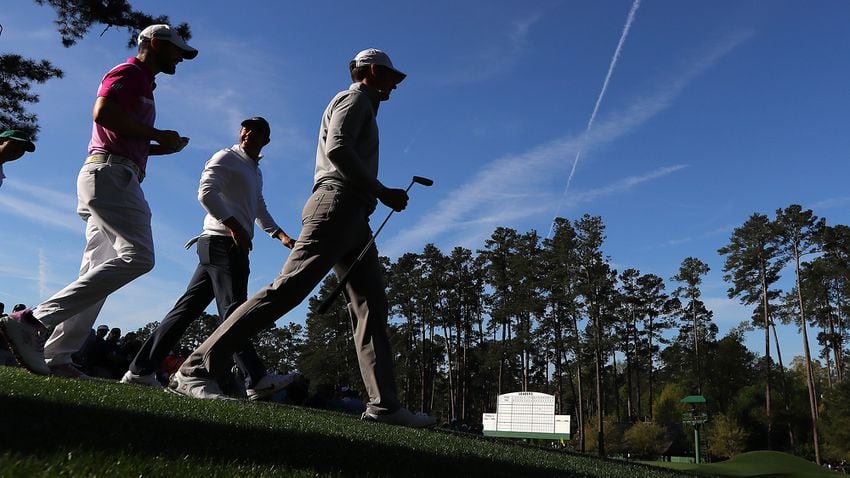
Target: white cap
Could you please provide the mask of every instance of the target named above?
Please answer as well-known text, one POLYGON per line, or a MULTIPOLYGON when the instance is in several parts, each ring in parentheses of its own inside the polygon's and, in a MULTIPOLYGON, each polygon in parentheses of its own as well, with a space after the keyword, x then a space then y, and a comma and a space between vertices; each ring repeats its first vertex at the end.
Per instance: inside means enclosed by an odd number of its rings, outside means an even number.
POLYGON ((162 24, 157 24, 146 27, 139 35, 138 42, 140 44, 144 41, 154 38, 167 41, 171 43, 183 51, 183 57, 186 59, 192 59, 197 56, 198 50, 188 45, 178 33, 168 25, 162 24))
POLYGON ((399 82, 404 79, 407 75, 394 67, 388 55, 379 49, 369 48, 358 53, 352 61, 354 67, 358 67, 366 65, 378 65, 383 66, 398 74, 401 78, 399 82))

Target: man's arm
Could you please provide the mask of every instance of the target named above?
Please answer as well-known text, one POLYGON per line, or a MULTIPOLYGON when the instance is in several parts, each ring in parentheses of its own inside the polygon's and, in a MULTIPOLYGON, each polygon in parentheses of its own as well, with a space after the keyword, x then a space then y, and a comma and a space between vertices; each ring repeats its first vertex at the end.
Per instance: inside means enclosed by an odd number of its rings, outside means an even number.
POLYGON ((228 153, 223 150, 216 153, 206 163, 199 182, 198 199, 203 208, 214 218, 218 219, 228 230, 236 245, 245 253, 249 252, 252 248, 252 241, 250 235, 233 215, 227 204, 220 196, 222 189, 228 183, 231 173, 222 161, 228 153))
POLYGON ((273 238, 278 239, 286 248, 292 249, 295 244, 295 240, 286 234, 282 229, 277 229, 272 235, 273 238))
POLYGON ((257 215, 255 219, 256 224, 273 238, 278 240, 287 248, 292 249, 295 244, 295 240, 288 236, 285 232, 274 220, 268 210, 262 191, 262 174, 260 174, 261 185, 257 200, 258 202, 257 215))
POLYGON ((361 185, 361 188, 371 193, 383 204, 398 212, 406 208, 408 201, 408 195, 404 189, 392 188, 387 188, 376 178, 372 178, 362 166, 362 162, 352 147, 347 145, 339 147, 327 152, 327 157, 334 165, 348 180, 361 185))
POLYGON ((405 210, 408 200, 408 195, 403 189, 387 188, 375 177, 370 174, 364 166, 354 147, 354 138, 358 137, 363 124, 370 119, 371 107, 356 102, 357 96, 353 94, 344 98, 333 108, 328 125, 326 149, 327 158, 345 178, 377 198, 380 202, 396 211, 405 210))
POLYGON ((151 146, 150 154, 169 154, 179 150, 182 143, 179 133, 171 130, 160 130, 153 127, 139 123, 131 119, 119 103, 107 97, 99 96, 95 103, 92 114, 93 120, 97 123, 121 136, 157 142, 151 146))
POLYGON ((222 222, 228 229, 237 247, 241 249, 244 253, 248 253, 252 248, 252 241, 249 234, 233 216, 230 216, 222 222))

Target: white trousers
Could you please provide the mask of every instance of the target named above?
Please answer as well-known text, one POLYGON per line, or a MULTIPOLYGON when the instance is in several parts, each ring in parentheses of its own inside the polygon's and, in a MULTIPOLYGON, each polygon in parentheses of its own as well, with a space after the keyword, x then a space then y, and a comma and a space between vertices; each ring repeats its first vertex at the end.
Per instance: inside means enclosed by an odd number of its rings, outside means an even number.
POLYGON ((108 295, 152 269, 154 265, 154 254, 151 227, 151 213, 136 175, 129 167, 118 164, 84 164, 77 178, 78 214, 86 223, 86 246, 83 254, 79 277, 73 282, 34 309, 34 316, 48 327, 56 327, 45 345, 45 359, 49 365, 59 365, 71 362, 71 355, 82 347, 108 295))

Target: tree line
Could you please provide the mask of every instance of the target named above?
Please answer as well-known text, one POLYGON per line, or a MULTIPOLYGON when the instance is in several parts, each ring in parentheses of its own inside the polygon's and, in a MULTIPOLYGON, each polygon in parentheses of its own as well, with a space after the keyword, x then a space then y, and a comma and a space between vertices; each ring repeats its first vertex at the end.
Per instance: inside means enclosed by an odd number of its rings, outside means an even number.
MULTIPOLYGON (((451 420, 478 424, 482 413, 495 411, 498 394, 516 391, 537 391, 555 395, 557 413, 573 415, 576 449, 602 454, 685 453, 693 446, 691 434, 682 428, 682 397, 701 394, 709 398, 709 450, 721 457, 752 449, 787 450, 820 461, 825 448, 831 460, 849 452, 850 387, 845 375, 848 358, 848 306, 850 302, 850 227, 828 225, 809 210, 793 205, 777 211, 773 219, 756 212, 734 231, 721 249, 729 296, 752 308, 752 315, 721 338, 700 289, 710 266, 696 257, 687 257, 669 280, 631 268, 615 270, 603 250, 606 229, 600 216, 585 215, 574 221, 558 217, 550 239, 499 226, 476 252, 459 246, 446 253, 430 243, 419 253, 406 253, 393 262, 383 257, 392 316, 390 325, 400 399, 410 407, 451 420), (776 323, 797 324, 804 345, 805 357, 783 361, 776 323), (764 352, 759 356, 744 345, 744 332, 764 329, 764 352), (777 288, 783 272, 795 280, 788 291, 777 288), (815 357, 808 347, 809 329, 817 345, 815 357)), ((323 315, 315 312, 321 300, 337 283, 330 274, 309 304, 305 327, 295 324, 265 332, 257 346, 260 354, 273 354, 281 372, 297 368, 315 383, 361 388, 347 308, 342 297, 323 315)))

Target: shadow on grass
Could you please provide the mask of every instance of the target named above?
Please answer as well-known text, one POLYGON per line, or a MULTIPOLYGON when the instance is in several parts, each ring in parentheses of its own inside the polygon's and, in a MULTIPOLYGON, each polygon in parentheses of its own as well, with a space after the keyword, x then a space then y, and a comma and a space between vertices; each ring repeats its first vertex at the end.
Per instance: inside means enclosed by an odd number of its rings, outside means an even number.
MULTIPOLYGON (((194 420, 176 419, 153 414, 110 409, 87 405, 75 405, 43 401, 29 397, 0 396, 3 432, 0 436, 0 449, 25 455, 36 455, 64 450, 87 451, 106 453, 111 451, 178 461, 187 456, 223 463, 241 462, 264 466, 274 465, 299 469, 309 469, 330 474, 383 476, 460 476, 464 475, 517 476, 559 476, 565 471, 539 467, 520 466, 498 458, 488 459, 473 457, 463 458, 413 451, 409 448, 388 446, 364 440, 347 439, 306 432, 273 430, 216 424, 194 420)), ((568 476, 587 476, 571 472, 568 476)))

